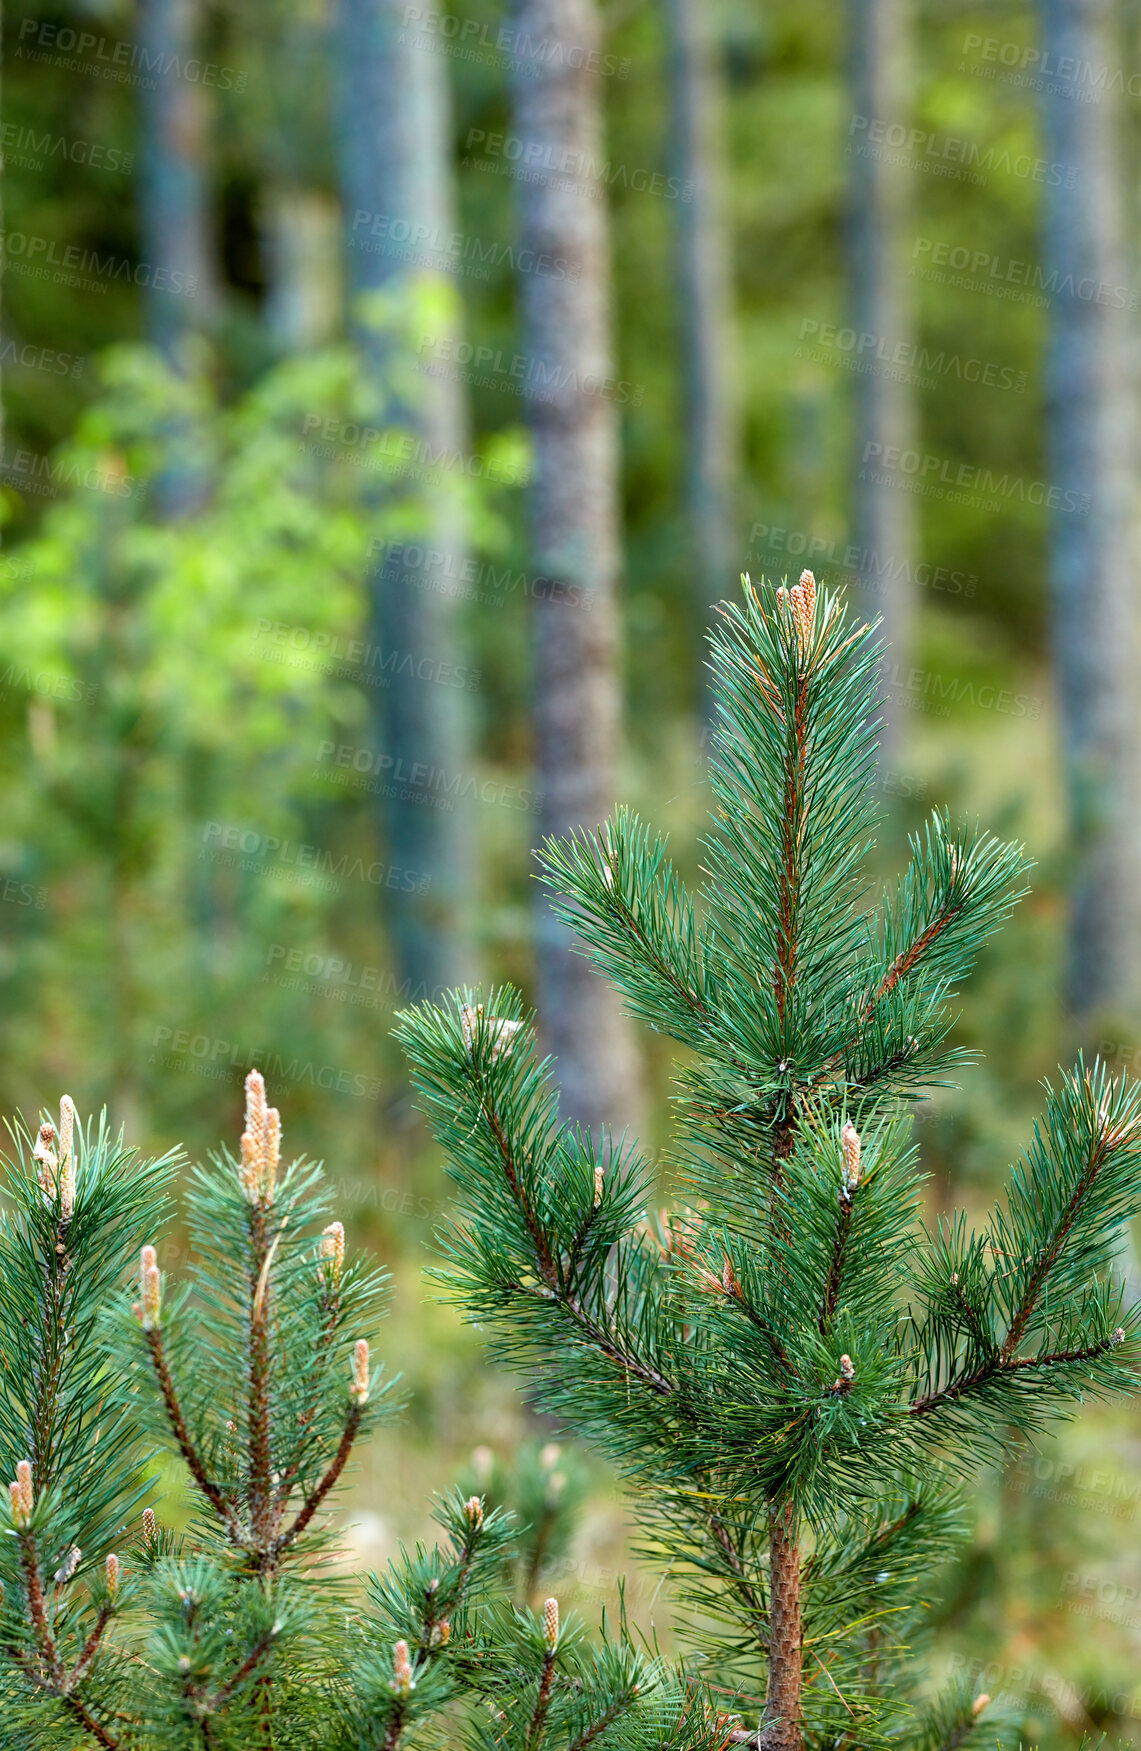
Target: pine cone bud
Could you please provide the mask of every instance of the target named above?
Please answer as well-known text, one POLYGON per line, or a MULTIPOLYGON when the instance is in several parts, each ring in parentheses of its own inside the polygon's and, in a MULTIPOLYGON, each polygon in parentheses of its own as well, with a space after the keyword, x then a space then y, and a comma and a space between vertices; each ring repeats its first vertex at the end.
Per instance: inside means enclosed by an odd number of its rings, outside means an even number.
POLYGON ((1126 1337, 1126 1333, 1125 1328, 1119 1326, 1113 1334, 1112 1342, 1116 1345, 1119 1345, 1125 1341, 1126 1337))
POLYGON ((39 1184, 46 1200, 53 1203, 56 1192, 58 1164, 55 1147, 57 1136, 54 1125, 48 1121, 41 1125, 37 1141, 33 1151, 33 1161, 37 1164, 39 1184))
MULTIPOLYGON (((495 1063, 509 1047, 515 1034, 520 1031, 522 1023, 508 1018, 489 1017, 484 1024, 491 1042, 490 1057, 495 1063)), ((460 1011, 461 1032, 468 1055, 473 1055, 477 1031, 483 1019, 483 1004, 474 1009, 469 1006, 463 1006, 460 1011)))
POLYGON ((19 1482, 13 1481, 9 1483, 10 1507, 13 1521, 17 1527, 23 1526, 26 1518, 19 1482))
POLYGON ((320 1250, 322 1259, 329 1262, 322 1265, 322 1273, 328 1286, 335 1289, 339 1286, 342 1274, 344 1255, 344 1230, 342 1222, 336 1221, 327 1226, 323 1231, 320 1250))
POLYGON ((984 1693, 979 1694, 974 1700, 971 1710, 972 1718, 977 1718, 985 1709, 989 1704, 991 1699, 988 1693, 984 1693))
POLYGON ((34 1495, 31 1463, 27 1460, 22 1460, 17 1463, 15 1488, 18 1492, 22 1514, 25 1519, 31 1515, 34 1507, 34 1495))
POLYGON ((367 1403, 369 1392, 369 1346, 367 1340, 361 1339, 354 1344, 352 1367, 352 1381, 350 1389, 351 1396, 357 1404, 362 1406, 367 1403))
POLYGON ((158 1530, 156 1516, 152 1507, 146 1507, 143 1512, 142 1520, 143 1524, 143 1539, 148 1546, 152 1546, 156 1543, 158 1530))
POLYGON ((155 1329, 159 1323, 161 1308, 161 1277, 157 1265, 156 1249, 150 1244, 141 1249, 140 1262, 141 1302, 135 1304, 144 1331, 155 1329))
POLYGON ((437 1627, 439 1632, 439 1646, 446 1646, 450 1639, 450 1621, 446 1618, 441 1620, 437 1627))
POLYGON ((466 1500, 463 1511, 466 1519, 473 1529, 477 1530, 481 1528, 484 1520, 484 1508, 482 1499, 473 1495, 466 1500))
POLYGON ((801 654, 806 655, 811 648, 814 626, 817 591, 816 581, 812 572, 804 569, 797 584, 790 593, 790 602, 796 627, 801 654))
POLYGON ((392 1690, 398 1696, 407 1696, 415 1686, 413 1671, 409 1656, 408 1642, 400 1639, 393 1647, 393 1669, 392 1690))
POLYGON ((59 1164, 59 1181, 62 1222, 69 1222, 74 1211, 75 1189, 75 1153, 74 1142, 76 1111, 70 1096, 64 1095, 61 1101, 59 1164))
POLYGON ((545 1602, 543 1611, 544 1641, 548 1650, 553 1650, 557 1642, 559 1630, 559 1609, 557 1600, 549 1597, 545 1602))
POLYGON ((73 1544, 68 1551, 63 1563, 53 1576, 53 1581, 56 1586, 66 1585, 74 1577, 82 1557, 82 1551, 77 1545, 73 1544))
POLYGON ((245 1079, 246 1102, 244 1130, 241 1141, 241 1162, 239 1177, 243 1192, 251 1203, 272 1204, 280 1155, 281 1125, 279 1110, 267 1106, 264 1077, 254 1068, 245 1079))
POLYGON ((120 1565, 118 1555, 110 1552, 106 1559, 106 1582, 109 1595, 113 1598, 118 1591, 120 1578, 120 1565))
POLYGON ((560 1450, 558 1442, 548 1442, 542 1448, 539 1456, 541 1464, 546 1471, 550 1471, 558 1464, 560 1456, 560 1450))
POLYGON ((604 1173, 602 1165, 600 1164, 595 1166, 594 1175, 594 1185, 593 1206, 596 1210, 602 1202, 604 1173))
POLYGON ((854 1126, 849 1121, 844 1127, 841 1136, 843 1160, 844 1186, 849 1193, 859 1185, 861 1166, 861 1140, 854 1126))
POLYGON ((850 1381, 854 1379, 855 1375, 854 1367, 851 1359, 849 1355, 845 1353, 841 1355, 839 1367, 841 1376, 846 1380, 850 1381))

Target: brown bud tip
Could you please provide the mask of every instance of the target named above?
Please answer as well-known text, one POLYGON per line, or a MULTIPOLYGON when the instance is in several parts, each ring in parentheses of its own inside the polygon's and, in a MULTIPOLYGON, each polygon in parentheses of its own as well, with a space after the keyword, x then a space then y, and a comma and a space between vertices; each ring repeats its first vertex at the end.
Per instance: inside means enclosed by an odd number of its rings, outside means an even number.
POLYGON ((559 1609, 557 1599, 549 1598, 545 1601, 543 1614, 544 1640, 548 1650, 553 1650, 557 1642, 559 1629, 559 1609))
POLYGON ((973 1702, 971 1711, 972 1717, 977 1718, 985 1709, 989 1704, 991 1699, 988 1693, 979 1693, 973 1702))
POLYGON ((369 1346, 367 1340, 361 1339, 354 1344, 352 1367, 352 1380, 350 1390, 351 1396, 357 1404, 363 1406, 368 1401, 370 1367, 369 1346))
POLYGON ((152 1330, 158 1325, 161 1311, 161 1277, 157 1265, 157 1254, 154 1246, 148 1245, 141 1248, 140 1263, 141 1303, 141 1320, 144 1331, 152 1330))
POLYGON ((854 1126, 849 1121, 844 1127, 841 1136, 841 1143, 843 1159, 844 1182, 848 1190, 854 1190, 859 1184, 861 1168, 861 1140, 854 1126))
POLYGON ((394 1644, 393 1653, 393 1670, 392 1689, 398 1695, 407 1695, 415 1686, 412 1666, 410 1660, 408 1642, 402 1639, 394 1644))
POLYGON ((117 1554, 111 1552, 106 1559, 106 1582, 109 1594, 113 1597, 117 1593, 120 1579, 120 1563, 117 1554))
POLYGON ((328 1272, 328 1279, 333 1287, 338 1286, 342 1274, 344 1255, 344 1228, 342 1223, 335 1221, 327 1226, 323 1231, 320 1250, 322 1259, 327 1262, 322 1268, 328 1272))
POLYGON ((484 1517, 484 1508, 482 1499, 473 1495, 467 1499, 464 1505, 464 1514, 469 1523, 473 1528, 478 1529, 482 1526, 484 1517))
POLYGON ((441 1646, 446 1645, 450 1638, 450 1622, 446 1618, 441 1620, 438 1626, 439 1634, 439 1641, 441 1646))

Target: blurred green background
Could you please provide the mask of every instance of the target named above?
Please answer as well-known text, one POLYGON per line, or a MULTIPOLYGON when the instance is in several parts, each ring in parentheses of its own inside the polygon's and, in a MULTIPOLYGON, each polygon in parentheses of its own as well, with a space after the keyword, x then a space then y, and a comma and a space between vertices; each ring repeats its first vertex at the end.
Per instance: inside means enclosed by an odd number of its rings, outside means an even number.
MULTIPOLYGON (((139 183, 154 136, 132 54, 141 18, 117 0, 23 0, 4 20, 3 552, 0 556, 0 1100, 30 1115, 68 1090, 82 1111, 107 1107, 146 1151, 237 1142, 244 1071, 257 1062, 283 1115, 287 1147, 328 1163, 351 1242, 375 1249, 394 1273, 387 1355, 408 1386, 407 1414, 364 1457, 348 1519, 363 1564, 427 1529, 426 1499, 486 1446, 506 1457, 521 1439, 558 1440, 422 1281, 447 1189, 388 1036, 393 1012, 418 992, 392 945, 393 893, 433 879, 394 860, 374 791, 376 671, 368 666, 370 555, 423 531, 416 491, 394 490, 349 328, 337 166, 333 20, 322 0, 191 8, 207 76, 196 77, 212 283, 185 295, 156 289, 139 183), (270 245, 280 205, 310 222, 302 277, 315 313, 299 334, 277 315, 282 268, 270 245), (180 352, 156 345, 176 299, 180 352)), ((1051 634, 1049 509, 1030 493, 918 495, 911 647, 887 677, 900 730, 882 772, 884 872, 927 809, 942 802, 1030 845, 1035 888, 964 994, 958 1035, 985 1056, 963 1087, 930 1100, 916 1124, 936 1211, 985 1205, 1021 1146, 1043 1076, 1082 1045, 1131 1070, 1141 1061, 1141 1013, 1123 1000, 1066 1008, 1064 966, 1074 857, 1051 634)), ((730 253, 734 471, 725 594, 736 570, 858 583, 852 557, 857 351, 847 338, 853 107, 847 46, 853 19, 839 0, 710 0, 724 226, 730 253)), ((1018 166, 1048 158, 1036 91, 1022 64, 1041 27, 1032 7, 924 2, 907 12, 913 125, 928 140, 976 143, 976 169, 922 147, 912 153, 900 275, 922 361, 905 373, 921 453, 1025 482, 1050 479, 1046 383, 1053 299, 1035 285, 1050 185, 1018 166)), ((472 856, 460 873, 478 975, 534 986, 531 848, 536 840, 525 400, 502 363, 519 349, 519 275, 508 244, 516 232, 511 185, 470 144, 510 130, 510 56, 493 46, 506 14, 489 0, 467 0, 429 26, 450 87, 457 232, 482 244, 455 277, 467 341, 487 351, 462 380, 477 467, 463 486, 476 580, 456 604, 459 670, 423 679, 445 709, 460 692, 469 718, 472 856)), ((611 0, 602 17, 610 69, 602 79, 610 223, 623 530, 621 797, 670 831, 682 871, 695 876, 707 797, 697 681, 675 199, 652 186, 675 166, 669 11, 650 0, 611 0)), ((1021 1710, 1023 1743, 1069 1747, 1087 1731, 1141 1744, 1141 1431, 1133 1408, 1090 1412, 1003 1475, 983 1473, 971 1556, 947 1581, 938 1655, 944 1666, 978 1663, 979 1686, 1021 1710)), ((670 1595, 629 1558, 630 1527, 615 1480, 587 1459, 583 1529, 553 1574, 559 1596, 595 1619, 626 1569, 631 1615, 670 1637, 670 1595)), ((439 329, 441 288, 427 274, 360 317, 384 337, 395 380, 439 329)), ((1115 13, 1119 129, 1133 227, 1141 22, 1134 0, 1115 13)), ((644 1037, 646 1141, 657 1149, 668 1134, 669 1056, 659 1039, 644 1037)))

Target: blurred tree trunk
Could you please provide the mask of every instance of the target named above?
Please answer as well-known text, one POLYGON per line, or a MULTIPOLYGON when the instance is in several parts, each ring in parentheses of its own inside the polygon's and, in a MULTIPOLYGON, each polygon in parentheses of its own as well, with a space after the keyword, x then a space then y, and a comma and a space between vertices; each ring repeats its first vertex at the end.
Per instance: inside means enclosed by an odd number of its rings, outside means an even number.
MULTIPOLYGON (((448 236, 454 231, 451 117, 445 59, 415 43, 415 31, 404 30, 405 0, 340 0, 339 62, 342 186, 356 336, 374 376, 378 399, 395 366, 408 387, 401 400, 386 399, 384 420, 399 422, 422 447, 420 457, 465 454, 469 440, 463 391, 449 376, 415 375, 406 329, 378 329, 367 318, 361 296, 379 292, 399 294, 420 285, 432 294, 423 319, 441 341, 458 331, 458 297, 445 269, 448 236), (418 262, 405 263, 409 233, 421 239, 418 262)), ((416 464, 413 494, 427 505, 427 529, 417 541, 436 555, 432 570, 406 565, 397 546, 372 572, 373 642, 415 660, 398 664, 388 687, 375 695, 375 724, 379 747, 391 757, 400 800, 381 801, 390 863, 428 883, 426 891, 386 890, 386 907, 401 977, 421 996, 468 978, 468 923, 474 878, 470 823, 466 805, 444 787, 470 775, 470 748, 462 690, 425 681, 411 672, 424 657, 439 665, 455 662, 455 586, 468 555, 462 468, 416 464)))
POLYGON ((283 352, 301 352, 329 341, 337 331, 343 302, 339 266, 341 251, 341 215, 337 205, 321 190, 309 188, 292 179, 274 180, 262 190, 260 215, 266 276, 265 320, 276 347, 283 352))
MULTIPOLYGON (((542 384, 528 404, 536 464, 530 504, 534 569, 546 581, 535 607, 535 721, 543 835, 561 835, 599 823, 613 806, 621 711, 616 594, 620 566, 618 421, 612 401, 578 389, 590 377, 601 382, 612 374, 609 240, 604 192, 592 167, 603 160, 599 77, 589 68, 600 39, 594 0, 516 0, 515 132, 522 141, 522 163, 533 167, 518 183, 521 255, 566 261, 566 274, 527 272, 520 280, 528 383, 542 384)), ((547 1048, 557 1057, 565 1115, 591 1127, 630 1121, 636 1106, 637 1073, 631 1031, 615 995, 588 965, 542 899, 537 921, 539 1011, 547 1048)))
MULTIPOLYGON (((854 380, 855 437, 854 442, 853 541, 859 550, 861 610, 869 619, 879 616, 891 648, 889 661, 897 671, 909 661, 914 605, 910 578, 916 543, 914 501, 898 473, 885 479, 882 460, 888 448, 912 449, 917 425, 912 387, 875 362, 878 350, 891 351, 912 338, 906 259, 912 176, 906 166, 890 162, 898 153, 870 142, 868 122, 907 123, 912 110, 911 0, 852 0, 851 76, 855 130, 851 133, 849 226, 852 324, 858 335, 872 337, 867 347, 872 367, 854 380)), ((902 709, 887 692, 881 758, 887 765, 897 760, 906 737, 902 709)))
POLYGON ((153 70, 142 80, 140 98, 139 196, 140 200, 140 258, 148 271, 145 312, 148 336, 177 368, 185 366, 184 337, 207 329, 216 311, 217 285, 205 151, 205 91, 200 82, 181 76, 182 64, 201 55, 199 0, 139 0, 139 42, 153 70))
POLYGON ((275 347, 282 353, 298 352, 327 343, 338 332, 343 308, 341 217, 338 203, 324 188, 331 95, 329 90, 331 22, 323 0, 265 0, 246 20, 250 55, 263 57, 270 67, 261 114, 254 114, 254 151, 263 163, 259 216, 265 283, 264 317, 275 347))
POLYGON ((702 716, 709 717, 711 702, 704 656, 710 606, 733 592, 739 567, 734 552, 733 504, 734 442, 730 365, 731 275, 724 211, 725 176, 719 136, 723 101, 712 38, 714 17, 709 0, 667 0, 674 169, 688 197, 675 202, 676 250, 685 415, 686 506, 696 613, 694 638, 702 716))
MULTIPOLYGON (((1138 711, 1138 612, 1129 531, 1135 455, 1125 312, 1087 292, 1091 285, 1121 286, 1126 280, 1121 115, 1110 83, 1098 90, 1096 102, 1079 102, 1062 86, 1043 97, 1048 157, 1066 168, 1062 182, 1045 190, 1044 268, 1058 275, 1048 362, 1049 480, 1062 494, 1052 522, 1050 564, 1053 636, 1075 871, 1071 918, 1068 993, 1071 1009, 1079 1019, 1117 1011, 1141 998, 1141 715, 1138 711)), ((1055 64, 1068 56, 1094 67, 1117 65, 1114 0, 1041 0, 1042 46, 1055 64)))

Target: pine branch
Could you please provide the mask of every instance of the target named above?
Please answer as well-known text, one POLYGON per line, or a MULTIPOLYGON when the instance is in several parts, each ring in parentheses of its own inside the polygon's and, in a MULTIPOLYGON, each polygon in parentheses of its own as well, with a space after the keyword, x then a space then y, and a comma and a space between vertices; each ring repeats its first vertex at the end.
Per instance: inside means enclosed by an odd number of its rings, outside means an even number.
POLYGON ((209 1476, 191 1439, 176 1392, 165 1354, 160 1331, 157 1325, 152 1325, 144 1334, 171 1430, 180 1453, 200 1491, 214 1509, 232 1542, 243 1548, 248 1548, 247 1541, 242 1537, 233 1506, 209 1476))
POLYGON ((323 1501, 335 1486, 348 1459, 360 1428, 362 1417, 361 1405, 354 1400, 350 1404, 340 1442, 332 1460, 317 1486, 306 1499, 291 1526, 274 1540, 269 1549, 274 1560, 293 1544, 306 1529, 323 1501))

